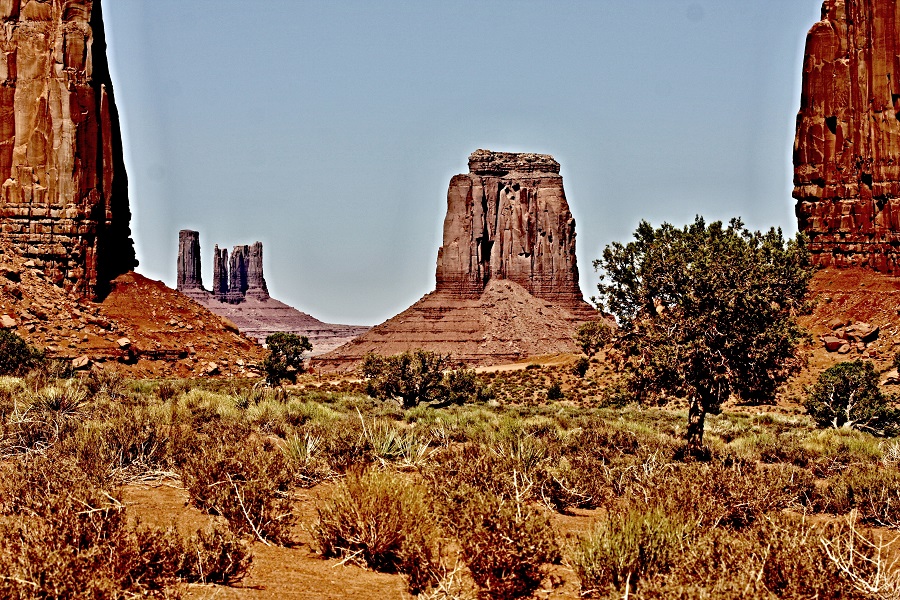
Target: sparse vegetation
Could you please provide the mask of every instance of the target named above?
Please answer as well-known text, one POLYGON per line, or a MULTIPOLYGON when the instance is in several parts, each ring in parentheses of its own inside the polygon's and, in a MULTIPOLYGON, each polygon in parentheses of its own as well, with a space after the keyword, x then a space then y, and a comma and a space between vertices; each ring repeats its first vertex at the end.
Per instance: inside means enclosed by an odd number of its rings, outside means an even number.
POLYGON ((499 402, 402 407, 361 393, 362 385, 300 378, 296 387, 273 389, 235 381, 134 382, 99 373, 71 380, 0 378, 0 529, 7 544, 0 548, 0 595, 14 597, 174 596, 185 581, 231 584, 249 571, 254 546, 295 544, 301 530, 310 532, 323 557, 403 576, 410 591, 425 597, 521 598, 558 583, 560 562, 571 566, 569 586, 580 585, 583 596, 652 598, 687 597, 746 598, 865 597, 864 586, 887 586, 900 578, 870 528, 900 528, 895 440, 844 427, 821 429, 810 415, 726 412, 707 420, 708 461, 679 462, 685 411, 627 404, 603 407, 616 392, 614 379, 604 387, 573 374, 570 363, 512 372, 462 375, 476 389, 492 388, 499 402), (122 499, 121 485, 161 477, 178 478, 211 525, 194 532, 140 524, 122 499), (316 499, 298 514, 297 497, 313 486, 316 499), (565 391, 563 402, 545 402, 553 382, 565 391), (579 522, 577 531, 563 534, 564 515, 579 522), (74 532, 90 533, 76 550, 70 541, 74 532))

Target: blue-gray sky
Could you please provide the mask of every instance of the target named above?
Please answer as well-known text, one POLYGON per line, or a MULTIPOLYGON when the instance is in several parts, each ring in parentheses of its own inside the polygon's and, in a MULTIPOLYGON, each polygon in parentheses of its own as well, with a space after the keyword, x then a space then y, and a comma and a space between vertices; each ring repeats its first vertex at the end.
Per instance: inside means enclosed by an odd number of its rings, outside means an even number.
POLYGON ((432 289, 450 177, 467 171, 467 156, 476 149, 550 153, 561 163, 567 197, 575 219, 582 290, 590 297, 598 280, 590 264, 610 241, 627 241, 640 220, 684 224, 700 213, 709 220, 741 216, 753 228, 781 227, 790 235, 796 231, 791 194, 791 155, 805 34, 820 15, 820 0, 162 0, 110 0, 103 4, 116 96, 123 121, 135 240, 143 274, 174 285, 178 229, 200 230, 205 282, 211 281, 212 247, 263 241, 266 277, 273 296, 328 322, 374 324, 392 316, 432 289))

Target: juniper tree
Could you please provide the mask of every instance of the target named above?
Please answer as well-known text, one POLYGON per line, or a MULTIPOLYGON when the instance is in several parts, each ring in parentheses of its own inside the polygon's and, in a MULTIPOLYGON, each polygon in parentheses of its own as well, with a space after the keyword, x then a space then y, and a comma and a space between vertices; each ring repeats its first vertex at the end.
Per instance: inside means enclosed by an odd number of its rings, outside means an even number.
POLYGON ((705 414, 716 411, 731 394, 752 402, 770 400, 790 373, 797 344, 806 336, 795 317, 811 309, 806 299, 812 272, 808 251, 801 236, 785 241, 781 230, 771 229, 765 233, 748 231, 740 219, 732 219, 726 228, 720 221, 707 225, 699 215, 692 224, 679 228, 664 222, 658 229, 643 221, 629 244, 614 243, 604 249, 603 258, 594 262, 595 269, 601 272, 598 303, 618 319, 617 346, 627 373, 629 389, 643 401, 665 402, 670 396, 688 399, 687 453, 695 454, 702 449, 705 414))

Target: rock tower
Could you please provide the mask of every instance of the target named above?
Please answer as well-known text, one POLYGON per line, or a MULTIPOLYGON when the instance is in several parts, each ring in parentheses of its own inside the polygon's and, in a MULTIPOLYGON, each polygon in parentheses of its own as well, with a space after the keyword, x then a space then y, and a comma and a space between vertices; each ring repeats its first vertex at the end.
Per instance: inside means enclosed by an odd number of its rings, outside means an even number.
POLYGON ((130 229, 130 212, 119 122, 106 55, 106 45, 100 0, 1 0, 0 14, 5 26, 0 45, 0 234, 43 270, 48 279, 84 296, 104 296, 112 279, 137 265, 130 229))
POLYGON ((801 104, 798 116, 794 152, 794 194, 800 230, 808 235, 815 263, 827 266, 867 266, 889 273, 900 273, 900 9, 896 0, 825 0, 820 21, 808 33, 804 62, 801 104))
POLYGON ((582 298, 575 252, 575 224, 565 196, 559 165, 550 155, 506 153, 478 150, 469 156, 469 173, 452 177, 448 191, 443 243, 437 254, 436 289, 403 312, 338 349, 314 360, 320 369, 335 370, 354 368, 368 352, 385 355, 421 348, 450 355, 453 359, 475 365, 510 362, 534 355, 577 352, 573 337, 579 323, 603 317, 582 298))
POLYGON ((214 253, 213 289, 210 293, 202 286, 199 232, 191 230, 181 230, 179 234, 178 269, 177 290, 195 299, 205 300, 211 297, 220 302, 238 304, 249 298, 263 301, 269 298, 268 289, 263 272, 263 259, 262 242, 257 242, 251 245, 234 246, 229 262, 228 251, 215 246, 214 253))
POLYGON ((452 177, 448 192, 443 244, 438 253, 435 290, 464 298, 478 298, 492 279, 504 279, 519 284, 535 297, 568 306, 580 306, 584 301, 578 282, 578 271, 575 252, 575 223, 566 201, 559 164, 550 155, 505 153, 479 150, 469 156, 469 173, 452 177))

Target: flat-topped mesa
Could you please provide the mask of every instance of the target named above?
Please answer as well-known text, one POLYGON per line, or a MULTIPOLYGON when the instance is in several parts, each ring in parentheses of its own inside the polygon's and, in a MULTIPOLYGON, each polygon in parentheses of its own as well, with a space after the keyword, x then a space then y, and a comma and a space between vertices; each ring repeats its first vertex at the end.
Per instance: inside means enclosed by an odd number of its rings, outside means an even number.
POLYGON ((868 266, 884 272, 900 273, 900 57, 900 8, 896 0, 825 0, 820 21, 813 26, 807 37, 800 110, 798 115, 794 152, 794 193, 799 229, 808 236, 814 261, 825 266, 868 266))
POLYGON ((100 0, 1 0, 0 15, 5 27, 0 47, 0 237, 10 240, 18 252, 42 268, 47 278, 79 295, 97 297, 107 294, 111 280, 137 266, 131 234, 127 184, 119 122, 106 55, 106 45, 100 0))
POLYGON ((492 279, 507 279, 520 285, 534 296, 566 306, 583 308, 585 304, 578 283, 578 271, 575 250, 575 223, 566 200, 559 164, 550 155, 506 153, 478 150, 469 157, 470 173, 453 177, 448 190, 443 245, 439 250, 436 273, 437 291, 449 293, 460 298, 478 298, 492 279))

